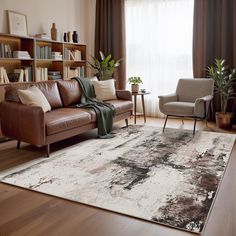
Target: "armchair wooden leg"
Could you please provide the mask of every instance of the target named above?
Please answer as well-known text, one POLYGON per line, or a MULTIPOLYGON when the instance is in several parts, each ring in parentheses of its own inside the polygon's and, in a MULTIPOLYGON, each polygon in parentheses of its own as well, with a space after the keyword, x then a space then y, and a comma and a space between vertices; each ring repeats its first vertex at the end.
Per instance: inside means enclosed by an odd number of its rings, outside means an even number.
POLYGON ((127 128, 128 126, 128 119, 125 119, 126 125, 127 128))
POLYGON ((17 149, 21 149, 20 148, 21 141, 17 141, 17 149))
POLYGON ((193 135, 195 135, 195 132, 197 119, 194 119, 194 126, 193 131, 193 135))
POLYGON ((164 132, 166 125, 168 117, 168 116, 167 114, 163 128, 163 132, 164 132))
POLYGON ((47 144, 46 147, 46 153, 47 153, 46 157, 49 157, 50 155, 50 144, 47 144))

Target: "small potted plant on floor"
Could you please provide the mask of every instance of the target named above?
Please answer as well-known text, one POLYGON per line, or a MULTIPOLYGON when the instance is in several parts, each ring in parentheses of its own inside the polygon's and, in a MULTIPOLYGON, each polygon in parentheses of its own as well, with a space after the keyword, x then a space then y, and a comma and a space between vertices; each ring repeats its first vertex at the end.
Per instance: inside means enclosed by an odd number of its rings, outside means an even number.
POLYGON ((88 61, 89 66, 95 70, 95 75, 97 76, 98 80, 106 80, 111 79, 116 68, 120 66, 121 59, 120 59, 116 61, 113 58, 112 60, 112 56, 110 53, 108 56, 104 56, 104 55, 100 50, 100 59, 96 59, 98 58, 92 56, 93 62, 90 62, 88 61))
POLYGON ((129 80, 128 81, 131 85, 131 91, 134 93, 138 93, 139 91, 139 84, 143 83, 142 82, 142 79, 139 77, 131 77, 127 79, 129 80))
POLYGON ((234 85, 236 77, 236 69, 230 70, 226 64, 224 59, 215 59, 215 61, 214 65, 207 68, 207 71, 209 75, 214 81, 215 89, 217 93, 218 93, 220 97, 221 107, 221 112, 216 112, 216 119, 217 127, 222 128, 228 129, 232 128, 232 123, 233 113, 229 112, 227 112, 227 109, 228 101, 235 98, 235 94, 233 85, 234 85))

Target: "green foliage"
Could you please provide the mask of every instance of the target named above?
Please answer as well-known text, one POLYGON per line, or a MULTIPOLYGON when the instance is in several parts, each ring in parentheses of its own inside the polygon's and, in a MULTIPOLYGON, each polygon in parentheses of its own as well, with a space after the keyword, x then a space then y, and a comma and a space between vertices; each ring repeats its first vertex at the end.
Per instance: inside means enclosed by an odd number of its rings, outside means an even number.
POLYGON ((230 70, 226 64, 226 61, 223 59, 215 59, 215 62, 213 66, 207 67, 207 70, 208 74, 214 81, 216 92, 219 93, 221 100, 221 112, 226 113, 227 109, 228 100, 231 99, 235 98, 234 87, 233 88, 235 81, 236 77, 236 69, 230 70))
POLYGON ((99 80, 106 80, 111 79, 115 70, 115 68, 120 66, 121 59, 115 61, 112 57, 110 53, 106 58, 104 55, 100 50, 100 59, 96 59, 98 58, 92 56, 93 62, 88 62, 89 66, 94 69, 97 77, 98 77, 99 80))
POLYGON ((129 79, 128 77, 128 82, 131 84, 137 85, 143 83, 141 78, 139 77, 130 77, 129 79))

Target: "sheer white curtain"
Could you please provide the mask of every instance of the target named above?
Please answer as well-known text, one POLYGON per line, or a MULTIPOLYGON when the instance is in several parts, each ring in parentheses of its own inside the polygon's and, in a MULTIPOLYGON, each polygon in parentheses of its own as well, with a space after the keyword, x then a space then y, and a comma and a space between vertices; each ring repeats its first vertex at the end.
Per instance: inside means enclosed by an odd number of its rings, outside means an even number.
POLYGON ((139 76, 144 80, 141 86, 152 93, 145 97, 146 111, 148 116, 156 116, 161 115, 158 106, 158 95, 168 94, 174 92, 179 78, 193 78, 192 59, 192 42, 193 20, 193 14, 194 0, 126 0, 126 15, 127 71, 127 77, 134 76, 139 76))

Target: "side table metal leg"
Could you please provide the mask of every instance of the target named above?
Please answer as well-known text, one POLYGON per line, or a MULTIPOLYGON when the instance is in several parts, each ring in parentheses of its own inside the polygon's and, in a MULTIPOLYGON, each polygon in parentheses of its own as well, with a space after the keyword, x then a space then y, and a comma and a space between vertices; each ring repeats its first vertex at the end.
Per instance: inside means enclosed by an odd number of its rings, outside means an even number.
POLYGON ((145 106, 144 99, 144 95, 141 95, 142 101, 143 114, 144 118, 144 123, 146 123, 146 117, 145 106))
POLYGON ((134 124, 136 124, 136 118, 137 104, 137 97, 138 96, 134 95, 134 124))

